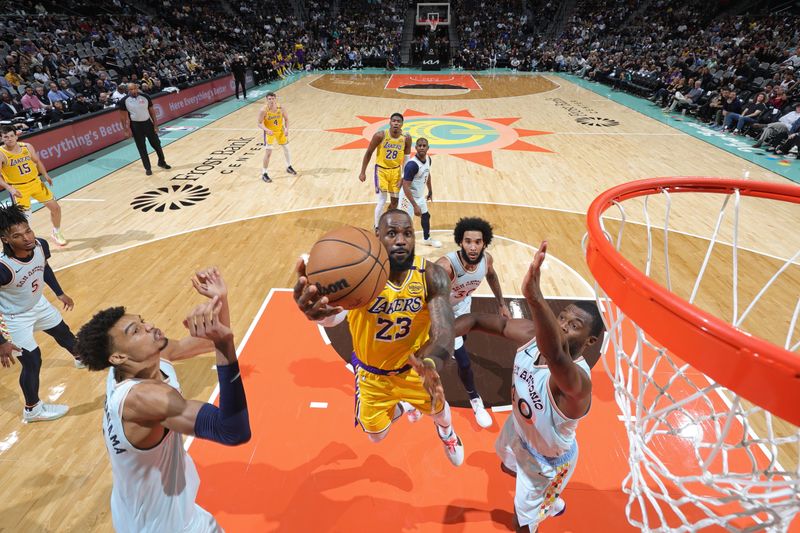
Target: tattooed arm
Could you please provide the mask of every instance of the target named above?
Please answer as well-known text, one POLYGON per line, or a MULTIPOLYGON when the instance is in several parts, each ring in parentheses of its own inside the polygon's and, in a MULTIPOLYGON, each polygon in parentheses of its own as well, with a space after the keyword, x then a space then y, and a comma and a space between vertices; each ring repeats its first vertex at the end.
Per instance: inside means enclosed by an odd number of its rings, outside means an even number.
POLYGON ((428 290, 427 300, 431 323, 430 328, 430 339, 417 351, 416 356, 421 360, 428 358, 433 360, 437 369, 441 368, 444 362, 453 355, 454 338, 453 329, 455 319, 452 308, 449 302, 450 286, 450 280, 444 269, 432 262, 428 262, 425 273, 428 290))

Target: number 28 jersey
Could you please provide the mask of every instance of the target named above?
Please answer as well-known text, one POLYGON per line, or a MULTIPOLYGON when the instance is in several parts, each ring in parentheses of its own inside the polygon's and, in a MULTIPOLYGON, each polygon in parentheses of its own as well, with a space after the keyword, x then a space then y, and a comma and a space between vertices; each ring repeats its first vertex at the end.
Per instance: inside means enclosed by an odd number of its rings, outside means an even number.
POLYGON ((408 361, 408 356, 418 350, 429 338, 430 317, 427 302, 427 286, 425 277, 426 259, 416 255, 413 265, 402 284, 398 286, 388 281, 382 292, 366 306, 348 312, 348 321, 356 357, 365 364, 385 370, 392 370, 404 366, 408 361))

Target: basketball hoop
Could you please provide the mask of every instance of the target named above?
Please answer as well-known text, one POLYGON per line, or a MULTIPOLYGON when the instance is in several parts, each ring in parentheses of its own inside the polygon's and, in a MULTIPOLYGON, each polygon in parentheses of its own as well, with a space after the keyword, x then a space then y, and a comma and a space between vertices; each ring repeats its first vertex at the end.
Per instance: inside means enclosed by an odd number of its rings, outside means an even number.
POLYGON ((629 497, 626 512, 629 522, 644 531, 687 532, 718 525, 732 531, 785 531, 800 508, 800 429, 800 355, 793 336, 800 309, 796 284, 788 280, 787 309, 776 309, 772 298, 769 311, 776 317, 791 316, 784 348, 741 329, 743 321, 771 286, 780 288, 790 274, 796 275, 800 249, 781 265, 741 313, 738 304, 739 225, 741 197, 754 197, 800 204, 800 186, 727 179, 685 177, 642 180, 621 185, 604 192, 592 203, 587 214, 588 234, 584 241, 587 262, 596 280, 595 289, 608 331, 603 361, 612 382, 629 438, 629 473, 622 485, 629 497), (674 293, 683 291, 675 271, 671 277, 669 253, 671 193, 717 193, 725 196, 709 241, 708 249, 686 300, 674 293), (728 258, 728 250, 713 250, 720 238, 720 230, 730 198, 733 202, 732 285, 732 319, 729 323, 695 306, 698 290, 709 263, 728 258), (647 259, 642 272, 619 252, 632 246, 625 241, 626 211, 622 203, 643 196, 647 259), (656 233, 650 225, 650 211, 664 211, 664 225, 656 233), (618 208, 620 220, 601 219, 607 208, 618 208), (675 449, 685 450, 679 465, 668 457, 675 449), (661 239, 664 253, 654 251, 654 241, 661 239), (663 268, 663 285, 654 280, 663 268))
POLYGON ((435 32, 438 26, 440 21, 438 13, 431 13, 428 18, 427 20, 427 24, 428 24, 431 32, 435 32))

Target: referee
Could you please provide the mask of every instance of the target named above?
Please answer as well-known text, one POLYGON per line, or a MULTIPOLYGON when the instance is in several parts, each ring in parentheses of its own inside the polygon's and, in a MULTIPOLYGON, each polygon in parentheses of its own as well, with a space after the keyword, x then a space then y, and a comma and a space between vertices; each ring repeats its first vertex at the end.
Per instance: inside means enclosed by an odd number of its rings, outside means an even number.
POLYGON ((158 156, 158 166, 165 169, 172 168, 166 162, 159 138, 155 128, 156 124, 156 118, 151 98, 147 94, 139 94, 139 86, 131 82, 128 86, 128 94, 117 102, 117 108, 127 111, 130 130, 134 139, 147 175, 152 175, 151 165, 145 143, 146 138, 158 156))

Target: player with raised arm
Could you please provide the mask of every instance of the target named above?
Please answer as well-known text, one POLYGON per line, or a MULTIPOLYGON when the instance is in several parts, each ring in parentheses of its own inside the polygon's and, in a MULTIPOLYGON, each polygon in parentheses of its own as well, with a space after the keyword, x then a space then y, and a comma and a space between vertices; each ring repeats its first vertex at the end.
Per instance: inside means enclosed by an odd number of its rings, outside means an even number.
POLYGON ((506 468, 516 474, 515 515, 519 532, 534 532, 545 518, 563 513, 566 505, 560 496, 575 469, 578 455, 576 432, 578 421, 587 415, 591 404, 592 389, 590 364, 584 357, 584 351, 601 338, 604 326, 595 302, 579 301, 569 305, 556 317, 540 290, 541 267, 546 255, 547 243, 543 242, 536 253, 523 281, 522 290, 534 319, 511 319, 499 315, 471 313, 457 317, 455 324, 456 335, 479 331, 507 338, 521 345, 515 356, 511 392, 512 416, 508 418, 496 442, 496 451, 506 468))
POLYGON ((353 342, 352 362, 356 376, 356 400, 355 419, 372 442, 379 442, 386 437, 393 421, 403 414, 406 402, 418 410, 431 414, 448 459, 456 466, 462 464, 464 457, 463 445, 452 427, 450 407, 445 398, 438 371, 452 354, 453 337, 452 333, 453 315, 448 299, 450 283, 444 271, 434 263, 414 254, 415 235, 411 218, 403 211, 392 209, 383 214, 379 220, 377 235, 389 253, 390 265, 389 278, 382 292, 366 306, 348 311, 328 305, 328 297, 321 296, 316 285, 309 285, 302 259, 297 266, 298 280, 294 290, 295 302, 308 319, 319 321, 324 327, 331 327, 347 319, 353 342))
POLYGON ((195 307, 183 322, 191 336, 178 341, 170 340, 154 325, 118 306, 99 311, 78 332, 78 352, 88 368, 96 371, 108 369, 103 433, 112 467, 113 479, 111 506, 113 524, 116 532, 151 533, 168 531, 200 533, 222 531, 212 515, 195 503, 200 481, 193 461, 184 449, 181 435, 189 435, 227 445, 247 443, 251 436, 247 405, 230 324, 226 285, 218 270, 212 268, 197 273, 193 280, 196 290, 210 300, 195 307), (216 354, 216 366, 219 383, 219 406, 183 398, 173 362, 213 350, 216 354))

